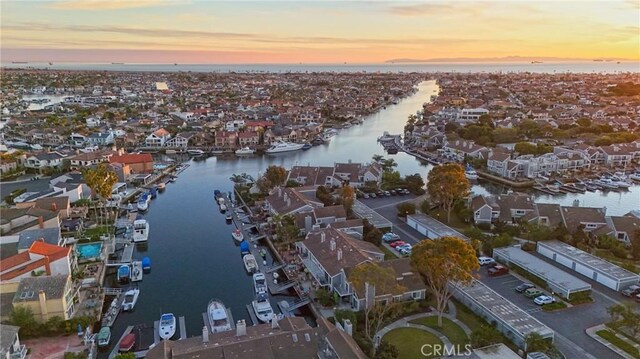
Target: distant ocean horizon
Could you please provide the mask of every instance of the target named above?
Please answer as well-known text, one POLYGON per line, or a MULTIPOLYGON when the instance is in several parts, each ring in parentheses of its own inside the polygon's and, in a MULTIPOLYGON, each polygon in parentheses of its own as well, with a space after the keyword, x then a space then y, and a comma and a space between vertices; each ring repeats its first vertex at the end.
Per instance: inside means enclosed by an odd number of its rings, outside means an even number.
POLYGON ((420 63, 366 63, 358 64, 354 63, 308 64, 202 64, 118 63, 76 63, 18 62, 8 63, 4 62, 0 64, 3 69, 39 69, 62 70, 95 71, 152 72, 209 72, 224 73, 231 72, 254 73, 283 73, 292 72, 296 73, 315 72, 357 72, 380 73, 421 72, 429 73, 434 72, 455 72, 462 73, 477 72, 500 73, 525 72, 540 73, 613 73, 640 72, 640 62, 592 61, 583 62, 545 62, 541 63, 519 62, 484 62, 420 63))

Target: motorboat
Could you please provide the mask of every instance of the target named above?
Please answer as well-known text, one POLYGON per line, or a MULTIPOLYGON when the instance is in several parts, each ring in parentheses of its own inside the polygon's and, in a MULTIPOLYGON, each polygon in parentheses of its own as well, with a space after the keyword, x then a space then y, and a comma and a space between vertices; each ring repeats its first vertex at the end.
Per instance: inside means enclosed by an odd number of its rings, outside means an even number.
POLYGON ((244 266, 248 273, 253 273, 258 270, 258 266, 255 257, 251 254, 247 254, 243 256, 243 258, 244 266))
POLYGON ((640 172, 636 172, 631 174, 627 177, 631 180, 640 182, 640 172))
POLYGON ((606 189, 616 189, 619 187, 609 178, 600 178, 600 179, 595 181, 595 183, 602 187, 606 189))
POLYGON ((149 203, 150 199, 151 199, 149 194, 145 192, 145 193, 142 194, 138 200, 137 205, 137 209, 140 211, 146 211, 148 208, 149 203))
POLYGON ((472 166, 468 166, 465 171, 465 177, 470 180, 477 180, 479 177, 477 173, 472 166))
POLYGON ((237 229, 232 232, 232 236, 237 242, 241 242, 245 239, 244 238, 242 231, 239 229, 237 229))
POLYGON ((125 293, 124 299, 122 305, 122 310, 125 311, 133 311, 137 302, 140 291, 138 288, 134 288, 127 291, 125 293))
POLYGON ((305 143, 302 148, 303 151, 305 151, 311 148, 313 146, 309 143, 305 143))
POLYGON ((136 219, 133 224, 133 240, 135 243, 144 242, 148 241, 149 229, 149 223, 144 219, 136 219))
POLYGON ((118 268, 117 273, 117 278, 118 282, 122 283, 126 283, 129 282, 130 276, 130 267, 127 265, 122 265, 118 268))
POLYGON ((186 151, 189 155, 196 156, 200 156, 204 155, 204 151, 197 149, 190 149, 186 151))
POLYGON ((217 197, 217 203, 220 205, 224 205, 225 201, 224 197, 217 197))
POLYGON ((254 154, 255 151, 252 149, 248 147, 244 147, 235 151, 235 154, 238 155, 249 155, 254 154))
POLYGON ((260 293, 252 303, 252 306, 257 318, 262 322, 269 322, 272 318, 274 313, 270 303, 268 295, 265 293, 260 293))
POLYGON ((109 345, 111 337, 111 332, 110 328, 105 326, 101 328, 96 337, 98 346, 101 347, 105 347, 109 345))
POLYGON ((261 294, 259 293, 267 292, 266 278, 264 274, 260 272, 258 272, 253 274, 253 280, 254 288, 256 295, 261 294))
POLYGON ((143 257, 142 260, 142 268, 144 273, 146 273, 150 272, 151 268, 151 261, 149 257, 143 257))
POLYGON ((250 252, 249 248, 249 244, 245 241, 241 241, 243 242, 240 242, 240 247, 241 253, 242 255, 249 254, 250 252))
POLYGON ((166 184, 164 182, 160 182, 157 186, 157 189, 160 191, 164 190, 166 188, 166 184))
POLYGON ((132 350, 135 344, 136 338, 134 333, 129 333, 122 338, 119 344, 119 352, 128 352, 132 350))
POLYGON ((632 185, 631 184, 625 181, 624 178, 616 176, 615 176, 611 178, 611 179, 615 185, 619 187, 620 188, 628 188, 632 185))
POLYGON ((164 340, 168 340, 174 336, 176 329, 176 320, 175 316, 171 313, 167 313, 161 315, 159 327, 159 336, 164 340))
POLYGON ((267 149, 264 151, 267 153, 278 153, 301 150, 304 145, 304 144, 291 143, 287 142, 277 142, 267 149))
POLYGON ((548 184, 547 186, 546 184, 546 189, 554 193, 560 193, 560 185, 558 184, 548 184))
POLYGON ((215 191, 214 189, 214 198, 218 199, 222 194, 220 190, 216 189, 215 191))
POLYGON ((143 274, 142 262, 140 261, 133 261, 131 267, 131 281, 133 282, 137 282, 142 280, 143 274))
POLYGON ((232 329, 230 318, 231 318, 229 311, 229 309, 224 306, 223 302, 217 299, 212 299, 209 303, 207 308, 207 312, 209 323, 210 328, 212 333, 216 333, 220 332, 229 331, 232 329))
POLYGON ((224 212, 223 213, 227 210, 227 208, 225 204, 220 204, 220 212, 224 212))

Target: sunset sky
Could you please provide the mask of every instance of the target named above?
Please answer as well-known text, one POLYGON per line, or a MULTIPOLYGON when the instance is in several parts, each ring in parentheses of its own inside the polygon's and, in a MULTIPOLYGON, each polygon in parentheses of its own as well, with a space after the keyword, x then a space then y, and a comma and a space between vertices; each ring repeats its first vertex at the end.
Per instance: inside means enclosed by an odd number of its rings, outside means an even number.
POLYGON ((640 0, 574 1, 439 1, 417 2, 393 1, 315 2, 311 1, 233 2, 186 0, 106 0, 1 1, 1 62, 19 61, 181 63, 375 63, 397 58, 427 59, 432 58, 528 56, 575 58, 613 58, 640 59, 640 0))

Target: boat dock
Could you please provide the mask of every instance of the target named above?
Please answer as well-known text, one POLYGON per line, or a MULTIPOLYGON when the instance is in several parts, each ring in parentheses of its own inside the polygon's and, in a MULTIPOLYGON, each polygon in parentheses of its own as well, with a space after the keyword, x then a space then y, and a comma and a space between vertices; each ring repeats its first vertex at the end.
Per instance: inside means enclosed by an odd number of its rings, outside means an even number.
POLYGON ((128 326, 120 338, 117 342, 117 344, 115 345, 108 358, 111 359, 115 358, 115 357, 118 353, 120 347, 120 343, 125 336, 131 333, 134 327, 135 326, 128 326))
POLYGON ((132 264, 131 278, 129 279, 133 282, 136 282, 141 281, 143 277, 142 262, 140 261, 133 261, 132 264))
MULTIPOLYGON (((177 325, 177 329, 179 337, 178 341, 179 340, 187 339, 186 325, 184 316, 179 316, 181 317, 178 317, 177 325)), ((158 320, 154 321, 154 346, 159 345, 157 344, 161 343, 161 339, 159 335, 160 322, 161 321, 158 320)))
POLYGON ((184 316, 180 316, 178 321, 179 321, 180 340, 186 339, 187 337, 185 320, 184 316))
POLYGON ((249 314, 251 320, 254 326, 260 324, 260 322, 255 314, 253 309, 252 304, 247 304, 246 307, 249 314))
MULTIPOLYGON (((206 326, 209 331, 209 333, 213 333, 213 329, 211 327, 209 322, 208 313, 203 311, 202 315, 204 326, 206 326)), ((227 311, 229 315, 228 319, 231 326, 231 330, 235 330, 235 323, 230 307, 226 307, 227 311)))
POLYGON ((115 321, 117 317, 120 312, 121 306, 124 299, 124 294, 120 293, 116 295, 107 311, 104 315, 102 319, 101 325, 104 327, 111 327, 115 321))
POLYGON ((119 267, 123 265, 129 265, 132 263, 132 259, 135 245, 132 243, 128 243, 124 245, 124 248, 120 257, 112 262, 107 260, 106 265, 108 267, 119 267))

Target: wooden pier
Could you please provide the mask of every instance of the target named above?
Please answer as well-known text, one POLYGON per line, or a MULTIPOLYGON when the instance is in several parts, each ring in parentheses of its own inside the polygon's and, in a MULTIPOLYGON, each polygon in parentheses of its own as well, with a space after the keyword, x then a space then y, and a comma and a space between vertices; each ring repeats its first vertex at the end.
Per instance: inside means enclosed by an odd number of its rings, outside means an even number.
POLYGON ((178 339, 182 340, 187 339, 186 325, 184 316, 182 316, 178 318, 179 325, 179 329, 180 333, 179 332, 180 338, 178 339))
POLYGON ((250 317, 251 321, 252 322, 254 326, 260 323, 260 322, 257 318, 253 309, 252 304, 247 304, 247 306, 246 307, 250 317))
POLYGON ((120 348, 120 343, 125 336, 131 333, 134 327, 132 326, 128 326, 118 341, 109 355, 108 359, 113 359, 117 355, 120 348))
POLYGON ((140 261, 132 261, 131 279, 129 279, 133 282, 137 282, 142 280, 143 276, 142 262, 140 261))
POLYGON ((101 325, 104 327, 111 327, 117 318, 120 312, 121 306, 124 299, 124 295, 120 292, 113 300, 110 306, 102 319, 101 325))

